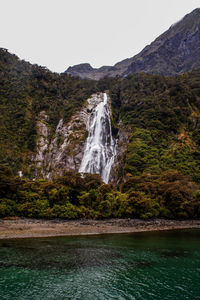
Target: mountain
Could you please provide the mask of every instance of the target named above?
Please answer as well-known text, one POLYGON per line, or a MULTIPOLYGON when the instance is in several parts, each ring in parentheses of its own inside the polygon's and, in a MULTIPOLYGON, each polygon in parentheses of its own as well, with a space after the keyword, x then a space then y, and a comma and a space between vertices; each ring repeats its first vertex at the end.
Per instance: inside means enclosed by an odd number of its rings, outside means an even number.
MULTIPOLYGON (((5 49, 0 49, 0 217, 17 216, 21 217, 60 218, 72 219, 81 218, 133 217, 138 218, 166 217, 171 218, 200 218, 200 68, 196 70, 198 64, 199 40, 199 10, 195 11, 176 24, 133 59, 128 59, 111 68, 106 66, 94 71, 99 74, 119 72, 121 76, 104 77, 97 81, 75 77, 65 73, 61 74, 52 73, 45 68, 22 61, 5 49), (188 67, 196 69, 176 76, 168 76, 146 73, 158 69, 161 73, 180 74, 188 67), (133 70, 138 73, 140 69, 143 73, 132 74, 133 70), (91 174, 80 174, 81 170, 91 174)), ((92 70, 90 65, 86 64, 75 67, 83 77, 92 70)))
POLYGON ((15 55, 10 53, 5 49, 0 49, 0 162, 7 162, 16 175, 18 170, 24 169, 24 174, 32 173, 30 168, 31 162, 31 156, 36 152, 36 142, 39 137, 37 122, 41 119, 45 112, 48 116, 43 122, 47 125, 49 131, 53 133, 61 117, 66 123, 71 117, 76 111, 80 110, 84 102, 92 93, 96 91, 95 83, 91 81, 72 77, 66 74, 59 75, 51 72, 46 68, 31 64, 20 59, 15 55))
POLYGON ((26 63, 2 49, 0 55, 0 217, 63 218, 68 219, 122 217, 147 219, 154 217, 183 218, 200 218, 200 69, 174 77, 167 77, 142 73, 129 75, 125 77, 105 78, 98 81, 83 80, 63 74, 54 74, 43 68, 26 63), (87 143, 91 145, 93 152, 90 166, 104 168, 101 148, 113 144, 116 152, 108 184, 104 184, 98 174, 87 174, 83 177, 79 172, 83 155, 87 154, 87 143), (108 105, 102 105, 103 95, 102 90, 108 95, 108 105), (104 116, 110 116, 111 122, 104 116))
POLYGON ((84 78, 96 79, 97 80, 106 76, 114 76, 119 75, 124 77, 130 74, 143 72, 153 74, 159 74, 169 76, 177 75, 200 67, 200 8, 197 8, 178 22, 174 24, 165 32, 149 45, 144 48, 140 53, 133 57, 119 62, 113 66, 104 66, 98 69, 93 68, 88 64, 81 64, 70 67, 65 71, 65 73, 84 78))

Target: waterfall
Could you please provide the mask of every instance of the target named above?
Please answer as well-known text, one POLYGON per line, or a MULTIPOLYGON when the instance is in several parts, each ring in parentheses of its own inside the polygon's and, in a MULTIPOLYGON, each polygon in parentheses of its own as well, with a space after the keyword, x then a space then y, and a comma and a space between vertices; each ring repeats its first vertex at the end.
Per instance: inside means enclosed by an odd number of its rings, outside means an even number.
POLYGON ((86 173, 99 174, 104 182, 108 184, 112 163, 113 165, 116 150, 115 149, 115 143, 112 136, 111 124, 110 113, 108 103, 107 94, 104 92, 102 101, 94 108, 90 115, 87 126, 88 134, 84 153, 83 157, 79 171, 81 173, 86 173))

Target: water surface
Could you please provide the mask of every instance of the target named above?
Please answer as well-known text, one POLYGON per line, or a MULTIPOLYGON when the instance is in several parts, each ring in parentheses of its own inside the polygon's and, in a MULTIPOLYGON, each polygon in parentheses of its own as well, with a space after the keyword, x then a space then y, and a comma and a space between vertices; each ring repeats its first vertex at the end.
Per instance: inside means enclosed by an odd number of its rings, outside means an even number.
POLYGON ((185 230, 181 231, 149 232, 144 233, 71 237, 6 240, 0 240, 0 299, 31 299, 96 299, 150 299, 154 300, 159 299, 200 299, 200 230, 185 230))

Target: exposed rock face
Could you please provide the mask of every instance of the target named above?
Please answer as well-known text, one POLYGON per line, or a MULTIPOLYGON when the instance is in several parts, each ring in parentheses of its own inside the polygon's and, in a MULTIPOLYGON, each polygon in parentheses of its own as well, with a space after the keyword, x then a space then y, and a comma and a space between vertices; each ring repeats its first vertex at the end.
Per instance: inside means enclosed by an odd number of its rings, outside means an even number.
POLYGON ((177 75, 190 70, 200 67, 200 9, 197 9, 191 13, 192 14, 187 15, 180 21, 170 27, 169 30, 164 33, 159 37, 150 45, 145 48, 141 53, 136 56, 123 74, 123 75, 127 75, 133 73, 142 72, 155 73, 165 75, 177 75))
POLYGON ((103 66, 99 68, 93 68, 90 64, 86 63, 82 63, 84 64, 79 64, 68 68, 67 71, 64 72, 73 76, 77 76, 84 79, 85 78, 91 79, 98 80, 111 72, 116 71, 117 73, 118 69, 117 68, 109 66, 103 66))
POLYGON ((117 76, 115 75, 126 76, 129 74, 143 72, 155 74, 167 75, 168 76, 177 75, 200 67, 200 7, 187 15, 180 21, 171 26, 167 31, 160 36, 153 42, 142 50, 139 54, 131 58, 123 60, 112 67, 108 66, 97 69, 92 68, 89 64, 84 64, 68 68, 66 73, 83 78, 98 79, 107 76, 117 76), (83 67, 87 65, 87 68, 83 67))
POLYGON ((68 68, 68 72, 72 75, 76 76, 77 72, 78 73, 82 74, 83 77, 90 72, 94 70, 93 69, 91 65, 87 63, 82 63, 84 64, 79 64, 75 66, 71 67, 68 68))
POLYGON ((78 172, 82 159, 84 152, 85 143, 87 136, 87 125, 90 114, 94 109, 102 101, 103 93, 99 93, 91 96, 87 101, 81 111, 76 113, 71 119, 69 123, 65 124, 62 119, 59 122, 56 129, 52 139, 52 133, 48 126, 48 117, 43 110, 39 115, 39 120, 37 123, 37 128, 38 132, 39 140, 37 144, 37 154, 33 157, 35 172, 34 177, 41 177, 50 179, 56 175, 61 175, 67 170, 73 170, 78 172))
POLYGON ((112 167, 110 175, 110 182, 113 182, 118 185, 122 183, 121 182, 119 179, 124 177, 123 170, 124 170, 123 161, 124 154, 126 153, 127 148, 129 141, 130 134, 132 133, 132 129, 127 127, 124 127, 122 123, 122 121, 120 121, 118 125, 119 130, 116 138, 117 142, 116 143, 116 154, 113 166, 112 167))
POLYGON ((47 122, 49 118, 46 114, 45 110, 39 113, 39 120, 37 123, 37 128, 39 139, 38 143, 37 144, 37 152, 34 158, 34 160, 36 163, 37 170, 35 175, 37 175, 39 173, 43 176, 45 175, 44 168, 45 160, 44 162, 46 152, 48 151, 49 140, 50 134, 50 130, 47 125, 48 124, 47 122))

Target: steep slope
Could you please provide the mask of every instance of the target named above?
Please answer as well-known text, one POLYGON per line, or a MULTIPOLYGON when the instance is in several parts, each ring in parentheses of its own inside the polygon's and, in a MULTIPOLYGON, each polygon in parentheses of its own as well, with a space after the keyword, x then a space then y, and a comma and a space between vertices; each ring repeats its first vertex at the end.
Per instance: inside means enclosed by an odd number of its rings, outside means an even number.
MULTIPOLYGON (((30 167, 31 163, 31 157, 35 152, 38 138, 37 125, 41 115, 41 112, 45 111, 48 117, 43 122, 51 133, 55 132, 56 126, 61 118, 64 122, 68 122, 74 113, 82 108, 84 102, 92 93, 96 91, 95 82, 80 79, 69 76, 66 74, 59 75, 51 72, 45 68, 30 64, 24 61, 19 60, 17 56, 11 54, 5 49, 0 49, 0 161, 10 165, 15 174, 21 169, 24 175, 31 175, 33 172, 30 167)), ((50 134, 49 139, 53 138, 50 134)))
POLYGON ((110 116, 110 101, 104 101, 108 98, 106 93, 96 93, 91 96, 84 104, 82 108, 71 117, 69 122, 64 122, 64 120, 60 119, 54 132, 48 125, 47 122, 49 118, 45 111, 40 112, 38 121, 37 122, 37 130, 38 136, 36 148, 36 152, 32 156, 32 169, 34 169, 34 178, 44 178, 51 179, 57 176, 63 175, 67 170, 84 173, 100 174, 104 182, 108 182, 110 174, 110 170, 114 160, 115 146, 112 134, 110 116), (88 133, 88 138, 86 143, 87 131, 88 133))
POLYGON ((175 77, 164 77, 159 75, 139 74, 129 75, 123 79, 118 78, 114 79, 110 79, 110 95, 113 107, 113 113, 116 121, 121 120, 123 125, 130 128, 131 132, 127 146, 127 150, 123 158, 123 165, 118 169, 119 175, 127 181, 129 177, 140 176, 152 176, 168 170, 177 170, 186 175, 190 175, 195 181, 200 183, 200 162, 199 164, 200 153, 200 70, 175 77))
POLYGON ((173 25, 153 42, 142 50, 139 54, 131 58, 123 60, 112 67, 106 66, 98 69, 94 69, 88 64, 84 64, 76 65, 67 69, 66 73, 74 76, 78 76, 82 78, 99 79, 106 76, 114 76, 119 75, 124 77, 129 74, 143 72, 153 74, 158 74, 170 76, 177 75, 200 67, 200 8, 197 8, 178 22, 173 25))
POLYGON ((200 69, 174 77, 146 74, 132 74, 125 77, 110 77, 101 79, 97 82, 77 78, 63 74, 54 74, 43 68, 27 64, 1 48, 0 53, 0 206, 0 217, 10 216, 50 218, 56 217, 65 218, 89 218, 124 217, 145 218, 158 217, 183 218, 200 217, 200 69), (87 135, 86 124, 89 114, 97 112, 95 107, 88 106, 86 100, 90 98, 88 105, 95 98, 90 95, 95 93, 102 99, 102 91, 109 93, 112 108, 111 123, 100 117, 107 128, 103 135, 104 144, 108 146, 113 144, 106 130, 117 140, 115 159, 109 184, 103 184, 100 177, 95 174, 86 174, 84 178, 78 173, 87 135), (15 175, 21 170, 19 176, 13 176, 11 169, 15 175))
MULTIPOLYGON (((0 161, 8 164, 16 175, 20 170, 26 177, 43 177, 47 178, 49 173, 51 179, 53 174, 62 174, 66 170, 73 170, 78 171, 83 153, 83 145, 87 138, 86 125, 86 118, 82 121, 81 113, 88 98, 95 92, 109 91, 113 109, 112 122, 112 128, 113 134, 118 141, 117 146, 117 153, 114 168, 111 172, 111 179, 115 182, 126 180, 130 176, 136 175, 140 176, 144 173, 158 173, 170 169, 178 170, 185 175, 191 174, 196 182, 200 182, 199 156, 200 132, 200 106, 199 102, 200 96, 199 70, 181 76, 169 78, 163 76, 144 74, 128 75, 124 79, 120 77, 102 79, 97 82, 72 77, 65 74, 61 75, 54 74, 43 68, 21 61, 16 56, 9 54, 6 50, 0 49, 0 80, 1 84, 0 97, 0 161), (127 148, 127 154, 123 154, 127 148)), ((87 116, 87 107, 85 112, 87 116)))
MULTIPOLYGON (((177 77, 164 77, 159 75, 139 74, 129 75, 123 79, 119 77, 103 79, 97 83, 97 88, 108 89, 112 105, 112 130, 118 141, 116 149, 117 154, 115 163, 111 173, 112 183, 103 184, 99 176, 95 174, 87 174, 84 178, 77 171, 76 160, 80 164, 83 149, 84 129, 87 117, 87 113, 91 112, 88 106, 74 113, 71 117, 69 122, 63 122, 61 118, 50 140, 49 137, 53 127, 48 114, 43 110, 39 113, 36 124, 37 130, 37 141, 35 154, 36 164, 32 166, 33 171, 37 172, 35 180, 29 180, 27 174, 21 178, 13 176, 6 164, 0 164, 0 217, 10 216, 71 219, 76 218, 105 218, 109 217, 148 218, 156 217, 183 218, 200 218, 200 69, 177 77), (50 173, 53 175, 62 174, 51 181, 41 179, 50 173), (76 161, 71 161, 73 171, 69 171, 68 161, 73 157, 72 151, 75 151, 76 161), (81 121, 79 112, 84 112, 85 116, 81 121), (78 143, 72 139, 76 139, 78 133, 78 143), (76 145, 80 145, 78 150, 76 145)), ((12 148, 16 148, 16 142, 14 138, 12 147, 7 144, 7 151, 13 151, 12 148)), ((54 111, 55 115, 59 118, 59 112, 54 111)), ((23 127, 17 132, 20 136, 23 127)), ((20 151, 23 155, 24 147, 20 151)), ((27 143, 23 140, 22 146, 27 143)))

